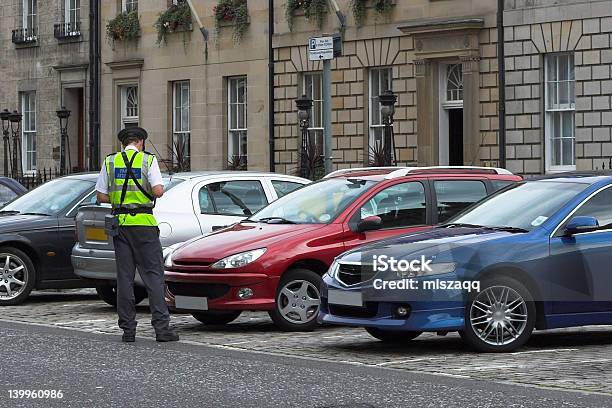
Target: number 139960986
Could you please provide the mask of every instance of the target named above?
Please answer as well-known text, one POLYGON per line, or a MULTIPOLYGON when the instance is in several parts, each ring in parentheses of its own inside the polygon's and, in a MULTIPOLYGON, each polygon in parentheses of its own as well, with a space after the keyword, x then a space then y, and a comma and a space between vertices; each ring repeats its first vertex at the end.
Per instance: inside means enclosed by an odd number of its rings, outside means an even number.
POLYGON ((13 390, 8 390, 10 400, 11 399, 62 399, 64 395, 62 390, 42 390, 20 389, 15 389, 13 390))

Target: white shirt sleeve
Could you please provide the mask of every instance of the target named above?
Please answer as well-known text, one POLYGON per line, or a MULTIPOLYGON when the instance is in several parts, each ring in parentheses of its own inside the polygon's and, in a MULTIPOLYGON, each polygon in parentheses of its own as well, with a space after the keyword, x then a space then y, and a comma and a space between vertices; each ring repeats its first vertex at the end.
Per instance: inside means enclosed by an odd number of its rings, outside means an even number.
POLYGON ((96 191, 97 191, 103 194, 108 194, 108 177, 106 169, 106 160, 105 160, 102 165, 101 170, 96 183, 96 191))
POLYGON ((151 187, 154 187, 158 185, 163 185, 163 182, 161 173, 158 162, 156 157, 153 157, 153 160, 151 166, 149 167, 147 176, 149 183, 151 187))

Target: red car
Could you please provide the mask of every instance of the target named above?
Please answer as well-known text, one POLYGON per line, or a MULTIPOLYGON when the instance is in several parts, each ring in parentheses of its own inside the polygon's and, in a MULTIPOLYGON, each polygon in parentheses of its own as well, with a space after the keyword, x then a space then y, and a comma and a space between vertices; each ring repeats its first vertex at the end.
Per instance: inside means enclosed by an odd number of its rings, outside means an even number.
MULTIPOLYGON (((321 278, 337 255, 353 247, 388 237, 422 230, 444 221, 478 200, 509 184, 522 179, 502 169, 470 167, 396 168, 342 169, 319 181, 303 187, 275 201, 247 219, 211 234, 193 239, 173 249, 165 258, 166 300, 173 310, 186 311, 205 324, 224 324, 236 319, 243 310, 266 310, 280 329, 298 331, 311 330, 316 326, 321 278)), ((220 213, 224 211, 221 203, 215 207, 220 213)))

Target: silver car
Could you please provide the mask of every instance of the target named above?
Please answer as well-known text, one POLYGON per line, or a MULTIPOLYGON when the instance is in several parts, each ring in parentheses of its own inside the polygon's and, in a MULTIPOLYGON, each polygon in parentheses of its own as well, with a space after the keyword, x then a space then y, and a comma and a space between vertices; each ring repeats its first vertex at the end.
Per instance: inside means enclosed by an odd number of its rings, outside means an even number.
MULTIPOLYGON (((166 248, 170 246, 233 224, 247 217, 278 198, 310 182, 309 180, 297 177, 271 173, 247 172, 212 172, 180 173, 164 177, 166 192, 163 197, 157 200, 154 213, 159 225, 162 247, 166 248)), ((112 305, 116 305, 116 273, 114 249, 112 239, 107 236, 104 229, 104 218, 111 210, 109 205, 82 206, 76 217, 77 242, 73 249, 71 258, 75 273, 82 278, 98 280, 97 292, 104 301, 112 305)), ((142 301, 146 295, 142 282, 137 274, 135 291, 136 303, 142 301)))

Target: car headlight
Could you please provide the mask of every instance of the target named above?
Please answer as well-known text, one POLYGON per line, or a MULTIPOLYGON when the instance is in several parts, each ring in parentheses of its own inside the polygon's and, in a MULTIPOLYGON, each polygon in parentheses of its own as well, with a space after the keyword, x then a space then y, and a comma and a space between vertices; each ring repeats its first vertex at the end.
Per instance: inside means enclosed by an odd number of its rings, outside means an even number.
POLYGON ((335 278, 339 265, 337 261, 335 259, 332 264, 328 270, 327 270, 323 276, 324 279, 325 277, 326 276, 327 276, 331 278, 335 278))
POLYGON ((430 263, 427 267, 415 272, 416 271, 397 271, 397 276, 400 278, 412 278, 424 276, 437 275, 451 273, 455 271, 457 264, 454 262, 441 262, 439 263, 430 263))
POLYGON ((164 267, 169 268, 173 267, 172 259, 172 255, 175 250, 183 244, 181 243, 177 243, 175 244, 168 246, 170 247, 163 248, 164 267))
POLYGON ((214 263, 211 267, 213 269, 224 269, 237 268, 242 267, 253 262, 262 256, 266 252, 266 248, 262 248, 254 250, 248 251, 232 255, 224 258, 214 263))

